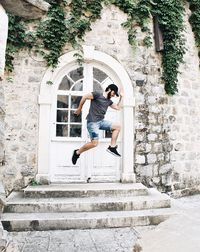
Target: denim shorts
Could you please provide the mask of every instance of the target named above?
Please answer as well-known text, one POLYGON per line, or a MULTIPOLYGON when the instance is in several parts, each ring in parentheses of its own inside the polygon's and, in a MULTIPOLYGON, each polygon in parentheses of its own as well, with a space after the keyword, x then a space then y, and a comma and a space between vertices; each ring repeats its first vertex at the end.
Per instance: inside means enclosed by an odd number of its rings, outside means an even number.
POLYGON ((110 121, 102 120, 101 121, 95 122, 87 122, 87 127, 90 137, 91 140, 98 140, 99 138, 99 130, 106 130, 111 131, 112 129, 112 123, 110 121))

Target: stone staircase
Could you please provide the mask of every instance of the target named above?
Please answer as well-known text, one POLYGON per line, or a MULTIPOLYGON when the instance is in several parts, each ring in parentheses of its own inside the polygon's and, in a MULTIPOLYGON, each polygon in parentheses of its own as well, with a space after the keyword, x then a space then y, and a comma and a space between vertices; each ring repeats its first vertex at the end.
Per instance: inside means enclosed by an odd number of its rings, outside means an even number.
POLYGON ((130 184, 112 183, 92 183, 88 184, 79 184, 57 185, 52 184, 47 186, 29 186, 21 192, 14 192, 7 198, 1 220, 4 228, 8 231, 48 230, 84 229, 87 228, 99 228, 122 227, 142 225, 155 225, 167 219, 171 214, 170 203, 170 199, 167 195, 159 193, 156 189, 149 189, 139 183, 130 184))

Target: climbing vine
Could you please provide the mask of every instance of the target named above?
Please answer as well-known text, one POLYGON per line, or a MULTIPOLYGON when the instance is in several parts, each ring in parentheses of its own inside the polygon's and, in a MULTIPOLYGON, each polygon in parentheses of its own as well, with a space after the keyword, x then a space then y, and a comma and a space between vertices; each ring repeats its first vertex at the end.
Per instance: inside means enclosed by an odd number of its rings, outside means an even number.
POLYGON ((178 78, 177 80, 179 64, 183 62, 183 56, 185 52, 185 41, 183 36, 184 26, 183 22, 184 10, 184 4, 182 0, 173 0, 169 1, 163 0, 154 0, 155 5, 152 11, 152 14, 157 16, 162 31, 163 37, 164 49, 162 53, 162 61, 163 73, 162 77, 165 83, 165 90, 167 94, 173 95, 178 91, 177 86, 178 78))
POLYGON ((13 62, 15 54, 16 53, 21 49, 25 47, 27 48, 31 48, 32 46, 33 38, 31 34, 32 33, 26 33, 26 28, 25 23, 20 19, 22 18, 9 14, 9 22, 8 33, 9 35, 7 40, 6 59, 6 69, 11 72, 13 69, 13 62))
POLYGON ((63 48, 67 41, 67 32, 65 22, 65 15, 62 3, 58 3, 57 1, 51 0, 53 1, 49 1, 51 5, 47 14, 47 19, 39 24, 39 25, 36 31, 36 36, 35 34, 36 39, 40 41, 40 47, 36 46, 38 50, 43 56, 43 57, 46 61, 48 66, 56 67, 58 63, 58 59, 61 53, 63 48))
POLYGON ((194 33, 197 47, 198 47, 199 53, 199 58, 200 56, 200 1, 198 0, 190 0, 188 1, 190 5, 191 15, 189 19, 190 23, 192 27, 192 29, 194 33))
MULTIPOLYGON (((182 33, 184 29, 183 22, 184 9, 183 4, 183 0, 137 0, 133 1, 127 0, 73 0, 69 1, 61 0, 48 0, 51 6, 44 21, 40 21, 35 31, 30 33, 26 33, 26 28, 24 22, 17 17, 11 17, 9 25, 9 36, 8 41, 6 66, 9 71, 13 69, 12 61, 14 58, 14 53, 24 47, 33 48, 42 55, 46 61, 48 66, 56 67, 59 58, 65 45, 70 44, 77 52, 75 56, 80 64, 83 62, 82 45, 84 41, 84 37, 87 31, 91 30, 91 23, 100 18, 101 18, 101 11, 104 5, 112 4, 116 6, 125 13, 127 14, 127 21, 121 25, 127 29, 128 39, 131 46, 135 46, 136 42, 136 27, 141 26, 141 31, 145 33, 144 44, 149 48, 152 44, 151 38, 152 36, 149 26, 149 21, 153 14, 157 16, 163 34, 164 44, 164 49, 162 53, 163 79, 165 83, 165 89, 168 94, 175 94, 177 91, 177 78, 179 65, 182 61, 183 55, 185 51, 184 44, 184 39, 182 33), (17 35, 17 40, 14 39, 17 35)), ((189 2, 196 2, 195 0, 189 2)))

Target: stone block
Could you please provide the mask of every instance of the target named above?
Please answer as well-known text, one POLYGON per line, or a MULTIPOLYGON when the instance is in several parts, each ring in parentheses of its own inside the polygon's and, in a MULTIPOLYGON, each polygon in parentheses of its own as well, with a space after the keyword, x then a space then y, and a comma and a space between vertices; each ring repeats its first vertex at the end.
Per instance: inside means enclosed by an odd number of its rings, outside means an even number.
POLYGON ((161 166, 159 170, 159 174, 166 174, 172 172, 173 167, 172 164, 166 164, 162 166, 161 166))
POLYGON ((153 175, 153 166, 151 165, 144 165, 146 166, 141 166, 140 173, 141 176, 150 177, 154 176, 153 175))
POLYGON ((40 75, 39 77, 37 76, 29 76, 28 81, 28 82, 32 83, 33 82, 40 82, 41 80, 40 75))
POLYGON ((148 140, 151 141, 155 141, 157 138, 157 134, 149 134, 148 136, 148 140))
POLYGON ((135 162, 137 164, 145 164, 145 156, 143 155, 136 155, 135 162))
POLYGON ((148 99, 149 104, 155 104, 157 101, 157 97, 153 96, 149 96, 148 99))
POLYGON ((25 153, 19 153, 21 152, 17 153, 16 160, 18 164, 26 164, 27 162, 27 157, 25 153))
POLYGON ((157 158, 156 154, 148 154, 147 157, 147 162, 148 164, 152 164, 157 162, 157 158))
POLYGON ((163 147, 162 143, 154 143, 153 146, 152 151, 155 153, 159 153, 163 151, 163 147))
POLYGON ((160 177, 153 177, 152 179, 153 183, 158 184, 160 183, 161 179, 160 177))
POLYGON ((161 112, 161 108, 159 106, 155 105, 150 105, 149 108, 149 112, 152 113, 156 113, 157 114, 161 112))

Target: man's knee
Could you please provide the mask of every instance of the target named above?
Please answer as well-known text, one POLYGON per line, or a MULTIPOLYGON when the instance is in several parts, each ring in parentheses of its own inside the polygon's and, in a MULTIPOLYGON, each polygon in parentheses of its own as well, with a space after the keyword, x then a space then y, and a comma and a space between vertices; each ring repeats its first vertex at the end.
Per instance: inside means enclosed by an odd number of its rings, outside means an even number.
POLYGON ((113 124, 112 130, 116 130, 120 131, 121 129, 121 125, 119 124, 115 124, 114 126, 113 124))
POLYGON ((97 147, 98 143, 98 140, 92 140, 91 143, 93 147, 97 147))

